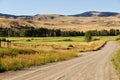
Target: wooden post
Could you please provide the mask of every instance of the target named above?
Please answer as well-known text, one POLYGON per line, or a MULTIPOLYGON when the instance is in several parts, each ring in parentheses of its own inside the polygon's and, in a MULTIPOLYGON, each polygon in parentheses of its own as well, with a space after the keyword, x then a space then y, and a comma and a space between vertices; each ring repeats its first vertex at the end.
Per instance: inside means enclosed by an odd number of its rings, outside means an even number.
POLYGON ((9 40, 5 41, 7 42, 7 46, 9 49, 9 40))
POLYGON ((9 39, 9 48, 11 48, 11 41, 9 39))
POLYGON ((45 60, 46 56, 46 53, 44 53, 44 65, 46 62, 46 58, 45 60))

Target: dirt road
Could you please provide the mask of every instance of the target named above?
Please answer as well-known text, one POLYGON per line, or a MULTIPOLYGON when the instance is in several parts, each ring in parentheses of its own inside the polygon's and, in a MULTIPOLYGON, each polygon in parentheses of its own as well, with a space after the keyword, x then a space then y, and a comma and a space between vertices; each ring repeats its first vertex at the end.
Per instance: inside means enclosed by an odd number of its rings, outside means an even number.
POLYGON ((30 70, 25 70, 14 72, 8 72, 0 74, 0 80, 119 80, 119 78, 116 73, 115 69, 114 69, 112 64, 110 60, 110 58, 117 49, 117 43, 113 41, 109 41, 105 46, 105 47, 98 51, 93 52, 89 52, 85 53, 82 57, 80 57, 66 61, 59 62, 46 65, 35 68, 29 69, 30 70))

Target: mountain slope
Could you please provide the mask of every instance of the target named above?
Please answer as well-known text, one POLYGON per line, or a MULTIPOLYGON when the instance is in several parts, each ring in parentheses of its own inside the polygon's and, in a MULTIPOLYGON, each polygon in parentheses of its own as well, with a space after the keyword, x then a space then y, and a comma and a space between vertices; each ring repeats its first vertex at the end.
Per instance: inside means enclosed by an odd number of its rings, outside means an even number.
POLYGON ((0 17, 11 18, 17 18, 17 16, 8 14, 4 14, 0 13, 0 17))
POLYGON ((103 12, 91 11, 87 11, 89 12, 85 12, 80 14, 73 15, 71 16, 80 17, 91 17, 95 16, 102 17, 106 17, 119 15, 119 13, 113 12, 103 12))

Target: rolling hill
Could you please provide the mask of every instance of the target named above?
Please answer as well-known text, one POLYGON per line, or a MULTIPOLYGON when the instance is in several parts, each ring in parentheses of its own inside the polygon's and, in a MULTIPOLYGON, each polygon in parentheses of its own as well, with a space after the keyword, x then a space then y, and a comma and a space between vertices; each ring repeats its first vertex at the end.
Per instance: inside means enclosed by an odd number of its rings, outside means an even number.
POLYGON ((120 29, 120 13, 110 12, 103 12, 91 11, 87 11, 89 12, 80 13, 82 14, 71 15, 67 15, 51 14, 42 14, 44 15, 39 14, 31 16, 27 15, 17 16, 16 15, 4 14, 0 13, 0 27, 7 28, 5 27, 10 28, 12 27, 10 26, 23 27, 30 26, 38 28, 41 27, 50 28, 66 30, 76 30, 83 31, 90 30, 94 30, 99 29, 97 30, 104 29, 112 29, 110 28, 120 29))

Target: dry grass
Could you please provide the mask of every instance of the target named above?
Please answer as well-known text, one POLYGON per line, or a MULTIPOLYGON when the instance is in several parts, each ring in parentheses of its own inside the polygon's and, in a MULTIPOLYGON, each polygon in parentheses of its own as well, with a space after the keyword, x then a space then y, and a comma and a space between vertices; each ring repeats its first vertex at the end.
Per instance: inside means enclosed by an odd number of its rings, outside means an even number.
MULTIPOLYGON (((65 60, 67 60, 81 55, 78 54, 76 53, 88 51, 93 51, 99 49, 105 42, 105 40, 101 40, 89 42, 90 43, 82 42, 78 42, 79 40, 83 40, 78 37, 73 37, 71 38, 74 42, 74 44, 70 44, 72 43, 70 42, 67 44, 66 45, 64 41, 60 43, 59 44, 59 39, 61 42, 61 39, 62 39, 63 40, 64 38, 57 39, 59 38, 52 39, 54 38, 47 38, 47 40, 52 41, 53 41, 57 44, 49 44, 43 43, 45 44, 40 44, 34 47, 29 43, 25 43, 25 45, 21 44, 23 46, 16 45, 18 46, 13 46, 11 47, 16 48, 16 50, 12 50, 7 48, 5 48, 4 47, 4 52, 5 50, 6 49, 7 52, 10 52, 10 53, 4 54, 6 55, 0 57, 0 72, 10 70, 18 70, 24 68, 28 68, 32 66, 36 66, 41 65, 48 63, 60 61, 65 60), (22 49, 24 48, 24 50, 23 51, 27 53, 25 53, 21 54, 21 51, 20 53, 18 52, 22 49), (15 55, 17 51, 17 55, 11 56, 15 53, 15 55), (11 53, 11 51, 14 51, 14 52, 12 52, 12 55, 11 53), (35 51, 35 52, 33 51, 34 49, 35 51), (30 54, 29 52, 30 50, 30 54), (31 52, 32 50, 32 54, 31 52), (27 52, 26 51, 27 49, 27 52)), ((22 38, 21 40, 26 40, 26 38, 22 38)), ((36 45, 39 41, 37 43, 33 43, 32 45, 36 45)), ((18 38, 14 38, 14 39, 15 40, 19 40, 18 38)), ((9 38, 9 39, 13 39, 13 38, 9 38)), ((42 40, 40 37, 40 41, 42 40)), ((1 52, 2 50, 3 48, 1 48, 1 52)), ((37 39, 38 41, 38 38, 37 39)))
MULTIPOLYGON (((120 45, 119 48, 116 53, 112 58, 113 59, 111 59, 113 63, 115 66, 115 67, 119 72, 120 74, 120 45)), ((120 39, 118 42, 119 46, 120 44, 120 39)))
POLYGON ((16 56, 13 57, 9 56, 8 56, 1 58, 1 62, 0 63, 2 64, 0 64, 6 72, 7 69, 7 71, 10 70, 18 70, 24 68, 29 68, 31 66, 36 66, 48 63, 59 61, 70 59, 74 57, 77 57, 77 54, 75 54, 75 51, 66 51, 68 50, 64 51, 42 51, 42 50, 38 52, 40 53, 30 54, 20 54, 16 56))
POLYGON ((58 20, 44 21, 34 21, 33 25, 34 23, 36 26, 37 27, 41 27, 50 28, 59 29, 59 28, 63 30, 73 30, 77 31, 75 30, 80 31, 95 30, 100 30, 107 29, 105 30, 116 29, 120 29, 120 18, 116 17, 65 17, 61 18, 56 19, 58 20))
POLYGON ((7 28, 12 28, 10 27, 14 25, 16 27, 20 26, 18 27, 23 26, 27 26, 25 25, 30 26, 35 26, 33 24, 26 22, 28 21, 17 19, 11 19, 13 18, 8 19, 4 18, 0 18, 0 27, 7 28))
POLYGON ((51 20, 40 20, 40 21, 38 20, 28 21, 17 19, 10 19, 0 18, 0 26, 3 27, 10 27, 12 23, 15 23, 13 22, 20 24, 18 25, 24 26, 26 25, 36 27, 36 28, 40 27, 51 28, 49 29, 53 28, 51 29, 55 28, 54 29, 71 30, 80 31, 95 30, 100 30, 107 29, 105 30, 116 29, 120 29, 120 18, 118 17, 70 17, 64 16, 66 17, 59 17, 55 19, 51 20))

